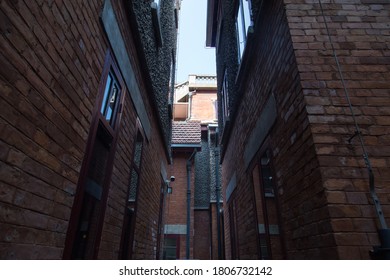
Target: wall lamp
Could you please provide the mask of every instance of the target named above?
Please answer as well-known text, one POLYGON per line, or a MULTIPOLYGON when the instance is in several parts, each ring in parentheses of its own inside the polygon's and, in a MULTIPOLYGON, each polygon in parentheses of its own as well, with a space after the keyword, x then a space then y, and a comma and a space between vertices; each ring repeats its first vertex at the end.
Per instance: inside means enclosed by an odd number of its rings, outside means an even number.
POLYGON ((175 181, 175 177, 173 175, 172 177, 171 175, 170 180, 166 180, 167 188, 167 194, 172 194, 172 186, 171 188, 170 183, 175 181))

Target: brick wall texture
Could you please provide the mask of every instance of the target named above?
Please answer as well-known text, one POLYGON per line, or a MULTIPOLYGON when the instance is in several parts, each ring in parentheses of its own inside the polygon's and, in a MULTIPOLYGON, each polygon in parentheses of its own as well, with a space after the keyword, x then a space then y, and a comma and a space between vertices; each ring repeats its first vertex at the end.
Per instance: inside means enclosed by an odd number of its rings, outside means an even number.
MULTIPOLYGON (((276 1, 262 1, 261 9, 257 9, 259 1, 252 1, 257 10, 254 16, 254 37, 248 41, 244 56, 245 72, 233 87, 240 99, 232 123, 229 138, 223 143, 222 176, 223 194, 233 174, 237 173, 237 187, 224 209, 225 217, 226 257, 231 258, 231 242, 228 207, 232 201, 236 202, 238 255, 242 259, 259 258, 256 205, 252 179, 252 165, 245 169, 243 154, 249 137, 270 95, 275 96, 277 111, 276 120, 260 148, 259 154, 267 148, 271 149, 274 176, 281 218, 280 223, 285 249, 285 257, 291 259, 367 259, 371 248, 379 244, 377 232, 379 225, 369 193, 368 175, 366 170, 358 137, 350 138, 355 132, 354 124, 337 68, 318 1, 310 0, 280 0, 276 1)), ((390 93, 389 64, 390 32, 389 1, 343 0, 322 1, 323 10, 341 67, 352 104, 373 169, 377 190, 387 222, 390 216, 390 140, 389 135, 390 93)), ((220 88, 226 64, 236 77, 237 69, 231 55, 232 47, 226 43, 230 37, 229 30, 231 24, 228 19, 223 24, 221 41, 217 55, 218 83, 220 88)), ((230 6, 223 1, 226 8, 224 17, 229 18, 230 6)), ((258 154, 253 161, 259 161, 258 154)))
POLYGON ((191 120, 195 120, 206 121, 210 122, 216 119, 215 109, 214 105, 212 101, 217 99, 216 98, 216 93, 205 90, 201 91, 197 89, 197 92, 191 96, 191 117, 190 115, 191 120))
MULTIPOLYGON (((319 166, 322 188, 321 193, 326 199, 331 228, 333 232, 333 241, 339 258, 368 258, 368 251, 374 245, 378 245, 376 230, 379 226, 368 190, 368 174, 366 170, 358 137, 348 140, 355 132, 354 124, 330 45, 327 31, 324 27, 324 21, 319 4, 315 1, 285 1, 287 17, 297 63, 312 140, 319 166)), ((389 197, 390 189, 390 140, 389 136, 390 92, 390 55, 389 51, 390 45, 390 3, 386 1, 374 1, 359 0, 355 1, 323 1, 322 5, 331 38, 340 63, 345 82, 362 135, 373 169, 376 185, 387 221, 390 215, 389 197)))
MULTIPOLYGON (((110 47, 99 17, 104 1, 1 1, 0 8, 1 51, 0 84, 0 185, 0 259, 62 259, 69 222, 81 168, 87 146, 87 141, 107 51, 110 47)), ((163 136, 148 91, 144 81, 145 77, 133 39, 134 33, 129 27, 123 2, 112 1, 129 56, 151 124, 151 137, 144 144, 135 233, 134 259, 155 259, 157 223, 159 215, 161 176, 161 164, 168 166, 165 138, 165 125, 163 136)), ((110 185, 103 225, 100 245, 97 257, 103 259, 118 259, 128 185, 130 178, 130 166, 133 154, 137 117, 130 95, 126 94, 110 185)), ((164 83, 170 75, 169 68, 156 87, 161 88, 163 82, 168 93, 168 82, 164 83)))
MULTIPOLYGON (((187 159, 192 155, 192 150, 187 152, 177 151, 173 150, 172 154, 173 156, 173 162, 171 166, 171 172, 175 177, 175 181, 171 183, 173 189, 172 194, 168 195, 167 199, 166 224, 169 225, 176 225, 187 226, 187 159)), ((190 210, 190 258, 194 258, 194 245, 194 207, 195 173, 194 161, 192 163, 191 170, 190 189, 191 187, 190 210)), ((186 233, 180 235, 180 252, 179 259, 186 259, 186 242, 187 238, 186 233)))

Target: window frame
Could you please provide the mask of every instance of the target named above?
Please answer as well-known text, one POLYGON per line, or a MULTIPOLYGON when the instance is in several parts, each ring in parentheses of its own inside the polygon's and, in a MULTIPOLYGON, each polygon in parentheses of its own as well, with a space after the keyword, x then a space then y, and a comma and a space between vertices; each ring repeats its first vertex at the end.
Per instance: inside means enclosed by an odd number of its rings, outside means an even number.
POLYGON ((221 93, 222 117, 222 121, 224 125, 229 121, 230 117, 229 98, 229 90, 228 75, 227 68, 225 68, 224 75, 221 87, 221 93))
POLYGON ((251 173, 253 192, 255 199, 255 205, 257 222, 258 242, 258 254, 260 259, 273 259, 271 236, 278 236, 279 238, 281 254, 284 259, 286 255, 286 249, 284 240, 284 236, 281 224, 281 217, 279 201, 274 176, 275 173, 270 143, 271 140, 268 138, 259 150, 255 159, 252 163, 252 167, 247 170, 252 172, 251 173), (268 192, 264 189, 264 176, 262 168, 264 155, 268 157, 269 161, 268 163, 271 176, 273 192, 272 193, 268 192), (277 224, 269 222, 270 217, 269 213, 270 201, 273 201, 276 211, 277 224), (257 203, 259 198, 256 192, 255 188, 259 188, 260 201, 261 205, 262 219, 264 223, 264 232, 260 232, 259 224, 261 217, 259 217, 258 207, 260 207, 257 203), (267 250, 267 257, 263 256, 262 243, 261 243, 264 239, 267 250), (278 229, 278 234, 271 233, 270 228, 277 225, 278 229), (254 173, 257 172, 257 181, 255 182, 254 173))
POLYGON ((133 247, 137 215, 138 201, 139 191, 142 172, 142 165, 144 150, 145 141, 145 137, 141 123, 138 117, 136 123, 136 131, 135 138, 133 146, 133 155, 131 163, 129 176, 128 187, 126 195, 125 210, 124 209, 123 223, 120 246, 119 254, 118 259, 132 259, 133 253, 133 247), (138 174, 137 179, 135 195, 134 200, 130 199, 131 186, 133 178, 132 175, 133 170, 138 174), (137 145, 138 139, 141 139, 142 146, 141 148, 140 161, 139 165, 135 162, 137 145), (128 219, 130 218, 127 210, 132 208, 133 208, 132 214, 132 218, 130 222, 130 227, 126 227, 129 223, 128 219), (126 237, 127 233, 130 236, 126 237), (125 250, 126 245, 127 249, 125 250))
POLYGON ((234 14, 235 18, 236 32, 237 49, 238 61, 240 65, 244 54, 244 53, 248 39, 248 31, 251 26, 253 26, 253 22, 252 5, 251 0, 236 0, 235 6, 236 5, 234 14), (241 36, 242 42, 239 41, 241 36), (246 2, 248 4, 243 4, 246 2))
POLYGON ((174 239, 176 243, 174 249, 175 247, 176 252, 176 256, 175 260, 180 259, 180 235, 178 234, 166 234, 164 235, 163 250, 163 259, 166 260, 166 249, 170 246, 166 246, 165 241, 165 240, 170 239, 174 239))
POLYGON ((152 15, 152 22, 154 30, 156 41, 158 47, 162 47, 163 43, 162 33, 161 28, 161 19, 160 21, 161 13, 161 4, 162 0, 152 0, 150 4, 151 11, 152 15))
POLYGON ((93 250, 92 259, 96 259, 100 245, 104 219, 113 168, 116 147, 122 115, 122 109, 126 94, 126 88, 125 84, 115 60, 114 56, 111 50, 107 50, 105 61, 100 81, 96 101, 93 110, 91 123, 86 146, 86 151, 83 160, 77 185, 74 201, 70 216, 68 230, 66 235, 63 259, 72 259, 74 254, 74 248, 79 228, 79 223, 83 209, 83 202, 86 192, 86 185, 88 178, 89 169, 93 156, 93 152, 99 131, 102 131, 111 137, 109 145, 109 152, 106 165, 106 173, 103 181, 101 198, 100 200, 101 208, 98 214, 97 232, 93 244, 93 250), (107 83, 109 73, 113 73, 120 86, 120 91, 119 102, 115 111, 114 122, 111 126, 102 114, 101 109, 107 83))

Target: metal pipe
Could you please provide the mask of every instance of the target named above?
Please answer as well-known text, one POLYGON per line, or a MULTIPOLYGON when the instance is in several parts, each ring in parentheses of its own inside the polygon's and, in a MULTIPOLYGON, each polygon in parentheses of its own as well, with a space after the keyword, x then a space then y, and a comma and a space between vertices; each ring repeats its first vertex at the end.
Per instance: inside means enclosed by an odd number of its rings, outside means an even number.
MULTIPOLYGON (((337 67, 343 87, 345 94, 351 113, 354 122, 355 128, 355 133, 348 141, 350 144, 354 137, 358 136, 363 153, 363 156, 368 173, 369 177, 369 191, 374 203, 375 208, 380 224, 380 228, 378 231, 378 233, 381 244, 380 248, 374 248, 373 255, 378 254, 379 251, 380 258, 390 259, 390 230, 387 226, 383 213, 380 202, 375 189, 374 176, 369 158, 365 146, 359 125, 358 125, 351 101, 347 89, 341 68, 328 27, 327 21, 325 17, 324 11, 321 0, 318 0, 321 12, 323 18, 329 41, 337 67)), ((378 256, 373 256, 375 258, 378 256)))
POLYGON ((220 193, 219 172, 219 157, 218 136, 218 128, 216 128, 215 133, 215 168, 216 188, 216 201, 217 221, 218 249, 218 259, 222 259, 222 242, 221 238, 220 217, 220 193))
POLYGON ((187 219, 186 238, 186 259, 190 259, 190 227, 191 217, 190 219, 191 213, 191 174, 192 160, 196 153, 196 149, 195 148, 193 152, 191 155, 187 160, 186 164, 187 170, 187 219))
POLYGON ((192 97, 196 92, 196 90, 188 92, 188 105, 187 120, 191 120, 192 110, 192 97))

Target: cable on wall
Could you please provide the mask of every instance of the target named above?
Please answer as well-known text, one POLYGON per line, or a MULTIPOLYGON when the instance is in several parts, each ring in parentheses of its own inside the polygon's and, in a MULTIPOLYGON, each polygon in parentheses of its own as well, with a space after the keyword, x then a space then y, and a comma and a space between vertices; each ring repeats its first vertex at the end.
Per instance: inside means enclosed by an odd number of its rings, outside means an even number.
POLYGON ((361 131, 356 118, 347 88, 345 82, 342 71, 337 54, 335 50, 334 44, 331 37, 321 0, 318 0, 325 26, 330 45, 331 45, 333 56, 337 65, 338 72, 341 80, 344 91, 351 113, 354 122, 355 128, 355 133, 350 137, 348 141, 351 142, 354 137, 358 136, 361 148, 362 148, 364 161, 368 172, 369 178, 369 186, 370 194, 374 202, 375 208, 381 227, 378 231, 379 238, 381 243, 381 247, 374 247, 374 250, 370 252, 372 258, 379 259, 390 259, 390 230, 387 226, 383 213, 380 202, 375 189, 375 180, 371 164, 362 135, 361 131))

